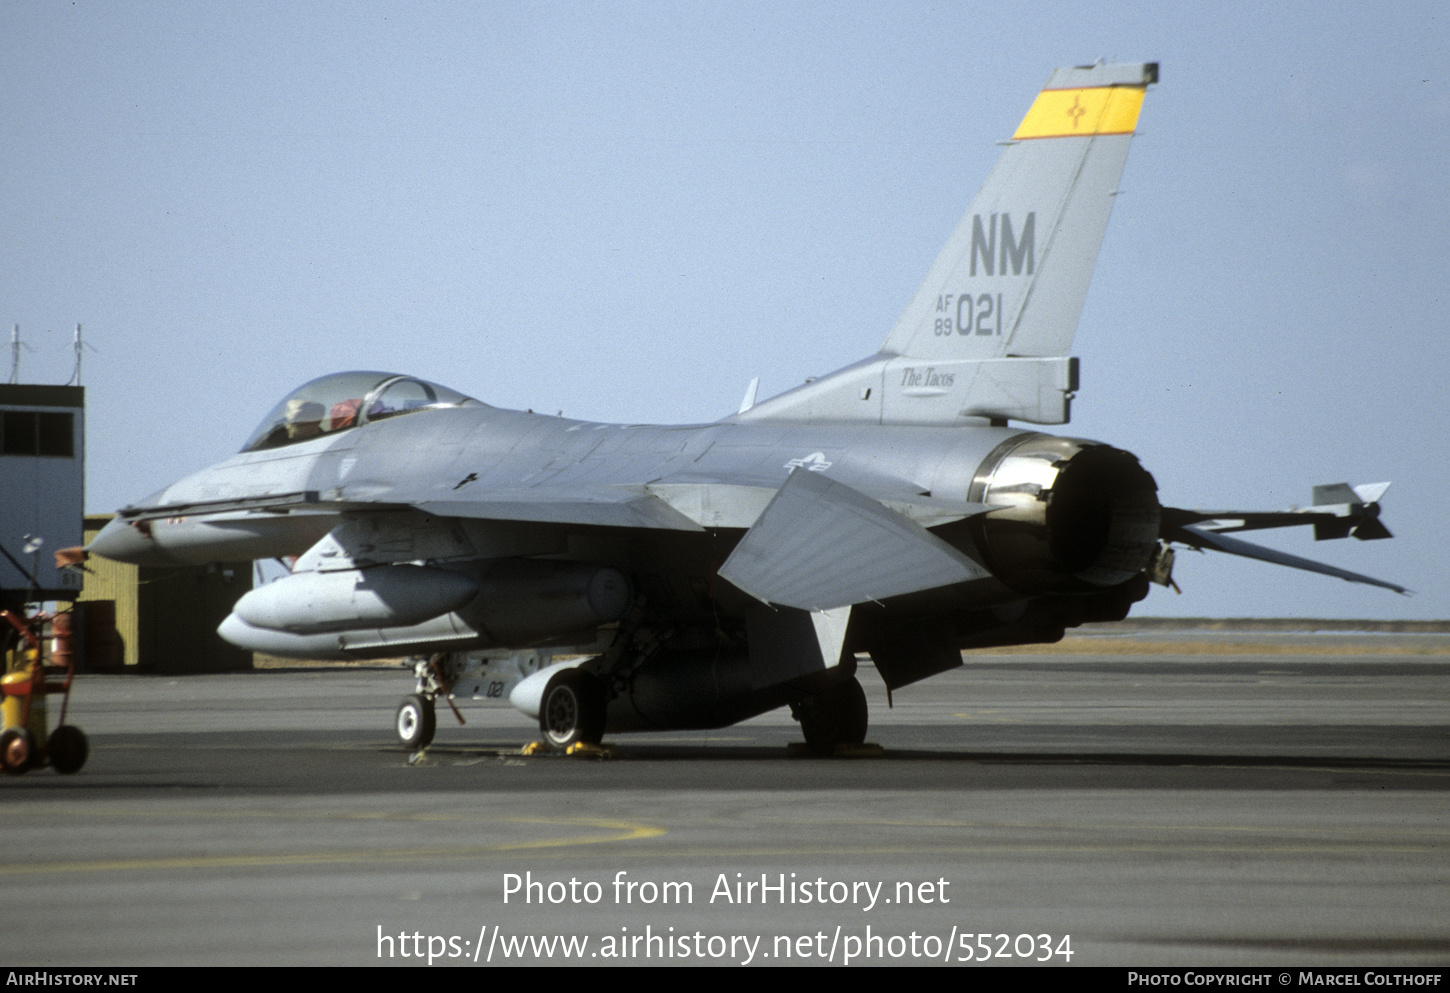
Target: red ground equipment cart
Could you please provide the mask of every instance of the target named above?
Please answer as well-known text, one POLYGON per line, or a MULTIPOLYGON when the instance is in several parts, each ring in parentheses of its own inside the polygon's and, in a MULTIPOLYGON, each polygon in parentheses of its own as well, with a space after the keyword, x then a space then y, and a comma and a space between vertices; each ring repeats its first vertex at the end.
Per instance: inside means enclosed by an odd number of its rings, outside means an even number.
POLYGON ((72 613, 25 615, 7 609, 0 611, 0 625, 8 628, 0 645, 14 644, 5 654, 7 671, 0 678, 0 763, 6 773, 16 775, 47 764, 63 775, 77 772, 88 758, 88 742, 81 729, 65 723, 74 671, 72 613), (47 732, 46 696, 61 696, 60 720, 54 731, 47 732), (50 665, 44 664, 44 630, 49 622, 54 643, 50 665))

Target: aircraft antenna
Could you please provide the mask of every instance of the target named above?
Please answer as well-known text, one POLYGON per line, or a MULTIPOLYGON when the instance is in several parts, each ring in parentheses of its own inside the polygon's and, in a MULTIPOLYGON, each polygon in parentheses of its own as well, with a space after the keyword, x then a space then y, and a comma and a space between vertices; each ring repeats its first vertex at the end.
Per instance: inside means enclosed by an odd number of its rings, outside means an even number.
POLYGON ((77 322, 73 339, 73 348, 75 355, 75 363, 72 376, 65 385, 82 386, 81 379, 83 351, 88 350, 95 353, 97 350, 82 340, 82 325, 77 322))

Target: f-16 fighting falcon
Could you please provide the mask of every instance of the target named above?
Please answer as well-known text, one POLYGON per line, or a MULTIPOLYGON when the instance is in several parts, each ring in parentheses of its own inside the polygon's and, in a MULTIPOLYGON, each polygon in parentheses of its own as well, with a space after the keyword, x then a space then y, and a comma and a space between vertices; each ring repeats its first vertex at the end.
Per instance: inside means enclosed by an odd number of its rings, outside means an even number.
POLYGON ((243 596, 219 632, 239 647, 283 656, 338 659, 412 656, 418 683, 396 714, 400 740, 417 749, 433 739, 437 698, 506 701, 538 722, 549 747, 575 748, 623 731, 717 728, 788 706, 810 745, 861 744, 869 718, 854 659, 867 652, 890 691, 961 665, 964 649, 1058 641, 1069 626, 1122 619, 1153 583, 1172 584, 1173 546, 1225 552, 1404 592, 1402 587, 1228 537, 1229 532, 1309 524, 1318 538, 1388 539, 1377 503, 1388 484, 1315 486, 1312 507, 1279 512, 1193 511, 1161 506, 1154 478, 1132 454, 1103 443, 1045 433, 1034 426, 1066 425, 1080 375, 1070 348, 1143 100, 1159 69, 1152 63, 1065 68, 1055 71, 878 353, 760 403, 753 382, 737 412, 712 424, 678 426, 595 423, 496 408, 432 382, 384 372, 346 372, 309 381, 279 402, 234 456, 122 509, 88 551, 146 566, 286 557, 290 573, 243 596))

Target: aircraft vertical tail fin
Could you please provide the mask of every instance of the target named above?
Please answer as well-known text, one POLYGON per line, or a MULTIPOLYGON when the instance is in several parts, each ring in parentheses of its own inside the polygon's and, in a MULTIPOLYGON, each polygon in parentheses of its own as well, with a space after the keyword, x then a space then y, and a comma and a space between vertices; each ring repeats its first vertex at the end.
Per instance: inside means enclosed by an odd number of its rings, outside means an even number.
POLYGON ((883 423, 956 424, 970 417, 1055 424, 1068 422, 1070 398, 1078 386, 1076 361, 1068 355, 1147 87, 1158 80, 1156 62, 1057 69, 1034 102, 878 355, 741 412, 746 419, 845 420, 883 423))
POLYGON ((1070 348, 1147 86, 1157 81, 1157 63, 1059 68, 1033 103, 992 172, 884 344, 882 352, 923 359, 1065 356, 1070 348))

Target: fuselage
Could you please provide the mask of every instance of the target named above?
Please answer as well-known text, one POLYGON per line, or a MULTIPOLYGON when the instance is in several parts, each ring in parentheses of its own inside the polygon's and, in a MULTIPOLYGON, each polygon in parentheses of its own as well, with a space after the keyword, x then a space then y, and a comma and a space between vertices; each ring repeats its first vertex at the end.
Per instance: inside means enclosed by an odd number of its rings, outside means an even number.
POLYGON ((738 423, 674 426, 597 423, 488 407, 425 411, 280 448, 244 452, 189 476, 123 509, 89 547, 100 556, 147 565, 188 565, 300 555, 331 530, 345 511, 431 504, 445 517, 447 505, 507 497, 540 503, 539 521, 557 494, 649 494, 667 504, 691 501, 701 486, 731 487, 732 503, 686 511, 707 527, 747 529, 791 470, 822 472, 869 495, 924 494, 937 504, 967 503, 975 472, 989 453, 1010 439, 1031 433, 1005 428, 872 427, 822 424, 738 423))
POLYGON ((255 650, 305 657, 379 656, 411 651, 596 644, 617 614, 591 609, 601 588, 627 585, 669 618, 672 632, 690 644, 743 624, 753 598, 715 574, 794 472, 816 473, 892 510, 981 565, 977 578, 886 600, 896 616, 957 616, 1050 594, 1104 594, 1139 574, 1156 541, 1157 509, 1150 478, 1129 455, 1100 445, 1002 427, 932 427, 736 420, 679 427, 596 423, 474 404, 425 410, 240 453, 126 508, 89 546, 102 556, 148 565, 176 565, 284 557, 301 560, 277 588, 249 594, 221 630, 225 638, 255 650))

